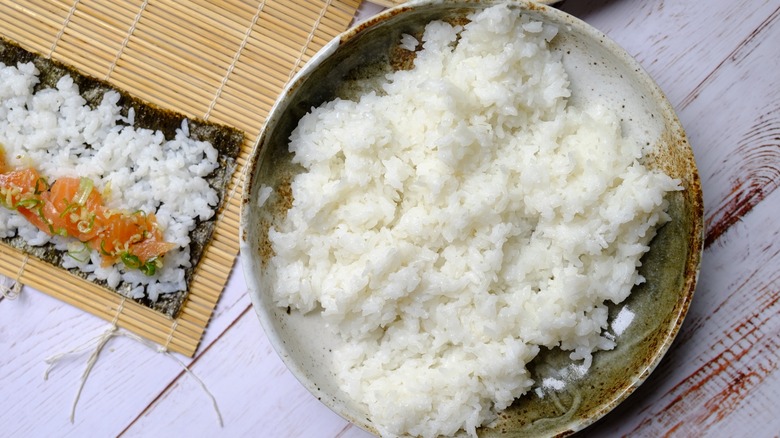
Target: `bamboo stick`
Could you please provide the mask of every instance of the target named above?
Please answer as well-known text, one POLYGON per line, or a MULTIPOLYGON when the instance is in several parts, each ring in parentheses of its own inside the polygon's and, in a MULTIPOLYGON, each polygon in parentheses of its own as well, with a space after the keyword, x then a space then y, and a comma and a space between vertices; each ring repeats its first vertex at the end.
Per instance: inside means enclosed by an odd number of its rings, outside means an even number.
POLYGON ((403 3, 407 0, 368 0, 372 3, 385 7, 392 7, 403 3))

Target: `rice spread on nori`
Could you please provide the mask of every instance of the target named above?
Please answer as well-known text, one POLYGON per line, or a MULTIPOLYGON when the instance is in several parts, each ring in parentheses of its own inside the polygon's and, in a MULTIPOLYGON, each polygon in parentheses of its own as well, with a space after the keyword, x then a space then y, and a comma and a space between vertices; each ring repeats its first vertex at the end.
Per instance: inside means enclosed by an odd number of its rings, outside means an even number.
POLYGON ((163 268, 151 276, 120 264, 102 268, 98 251, 86 252, 70 239, 47 235, 26 222, 17 212, 0 208, 0 241, 130 298, 143 305, 172 317, 177 314, 186 297, 192 275, 213 232, 244 136, 238 129, 185 117, 135 98, 104 81, 89 77, 68 66, 22 49, 17 44, 0 38, 0 139, 9 164, 36 168, 52 182, 61 177, 86 176, 94 180, 109 206, 118 209, 155 213, 163 227, 166 240, 177 244, 177 248, 165 255, 163 268))

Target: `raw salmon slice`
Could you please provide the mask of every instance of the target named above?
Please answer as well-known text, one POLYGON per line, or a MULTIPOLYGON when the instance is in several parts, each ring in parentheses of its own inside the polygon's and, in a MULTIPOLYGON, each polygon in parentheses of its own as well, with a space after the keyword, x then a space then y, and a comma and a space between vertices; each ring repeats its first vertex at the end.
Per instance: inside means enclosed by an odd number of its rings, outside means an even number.
POLYGON ((16 210, 35 226, 48 234, 75 238, 101 253, 104 267, 121 261, 127 268, 141 270, 148 275, 153 275, 161 265, 161 256, 178 246, 165 241, 154 214, 146 214, 140 211, 131 213, 113 211, 106 208, 101 195, 89 178, 61 177, 50 186, 33 167, 9 171, 3 151, 0 147, 0 203, 7 208, 16 210))

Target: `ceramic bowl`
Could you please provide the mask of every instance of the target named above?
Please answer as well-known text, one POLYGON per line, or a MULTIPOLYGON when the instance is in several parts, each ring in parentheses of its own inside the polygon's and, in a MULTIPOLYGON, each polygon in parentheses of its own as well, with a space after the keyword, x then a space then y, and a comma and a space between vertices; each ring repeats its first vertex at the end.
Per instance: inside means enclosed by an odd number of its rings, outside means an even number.
MULTIPOLYGON (((672 221, 660 229, 642 263, 641 273, 648 281, 634 290, 626 303, 636 316, 619 338, 616 349, 596 353, 588 374, 557 391, 554 396, 540 397, 532 391, 518 400, 501 415, 495 427, 480 429, 481 436, 551 436, 579 431, 612 410, 644 381, 668 349, 680 327, 693 296, 702 250, 702 196, 694 158, 682 127, 667 99, 634 59, 599 31, 562 11, 536 3, 518 1, 511 4, 535 18, 558 25, 560 34, 552 41, 552 49, 562 52, 573 90, 572 103, 604 98, 623 113, 624 134, 641 139, 655 148, 646 161, 650 167, 660 168, 683 182, 684 190, 669 196, 672 221)), ((409 63, 394 50, 403 33, 418 34, 430 20, 441 19, 462 22, 467 14, 497 2, 491 1, 416 1, 385 11, 340 35, 315 55, 289 84, 270 113, 251 162, 245 183, 241 224, 241 257, 254 307, 272 345, 295 376, 319 400, 346 419, 371 432, 376 432, 363 409, 340 390, 327 364, 331 348, 339 343, 316 312, 305 315, 275 306, 264 278, 264 262, 271 254, 267 238, 268 227, 283 216, 289 200, 279 196, 260 206, 257 198, 262 184, 282 190, 298 169, 291 165, 287 139, 300 118, 311 108, 333 98, 344 80, 409 63)), ((567 355, 552 351, 537 356, 529 368, 538 379, 569 364, 567 355)), ((610 314, 614 319, 617 307, 610 314)))

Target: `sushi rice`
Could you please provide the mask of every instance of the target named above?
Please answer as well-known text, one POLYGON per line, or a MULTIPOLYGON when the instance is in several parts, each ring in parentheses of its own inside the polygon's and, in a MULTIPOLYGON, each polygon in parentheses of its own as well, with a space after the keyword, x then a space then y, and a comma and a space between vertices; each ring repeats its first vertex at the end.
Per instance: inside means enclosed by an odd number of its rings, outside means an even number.
POLYGON ((133 299, 145 298, 155 303, 160 295, 186 290, 186 269, 191 267, 190 234, 199 222, 212 218, 219 203, 219 195, 206 178, 219 166, 218 153, 211 143, 191 139, 186 118, 172 139, 166 139, 161 131, 134 127, 134 112, 132 108, 123 116, 118 91, 106 91, 98 105, 90 106, 69 74, 61 77, 54 87, 34 91, 39 81, 39 72, 33 63, 7 65, 0 63, 0 140, 9 168, 34 167, 51 183, 62 177, 88 177, 102 194, 108 208, 133 212, 139 210, 156 215, 165 240, 178 246, 164 256, 164 265, 151 277, 136 269, 128 269, 120 263, 107 267, 101 267, 101 255, 72 238, 46 235, 15 211, 0 208, 0 238, 22 238, 29 246, 41 246, 51 243, 62 253, 61 268, 81 270, 91 280, 104 281, 109 288, 116 289, 123 283, 122 293, 133 299))

